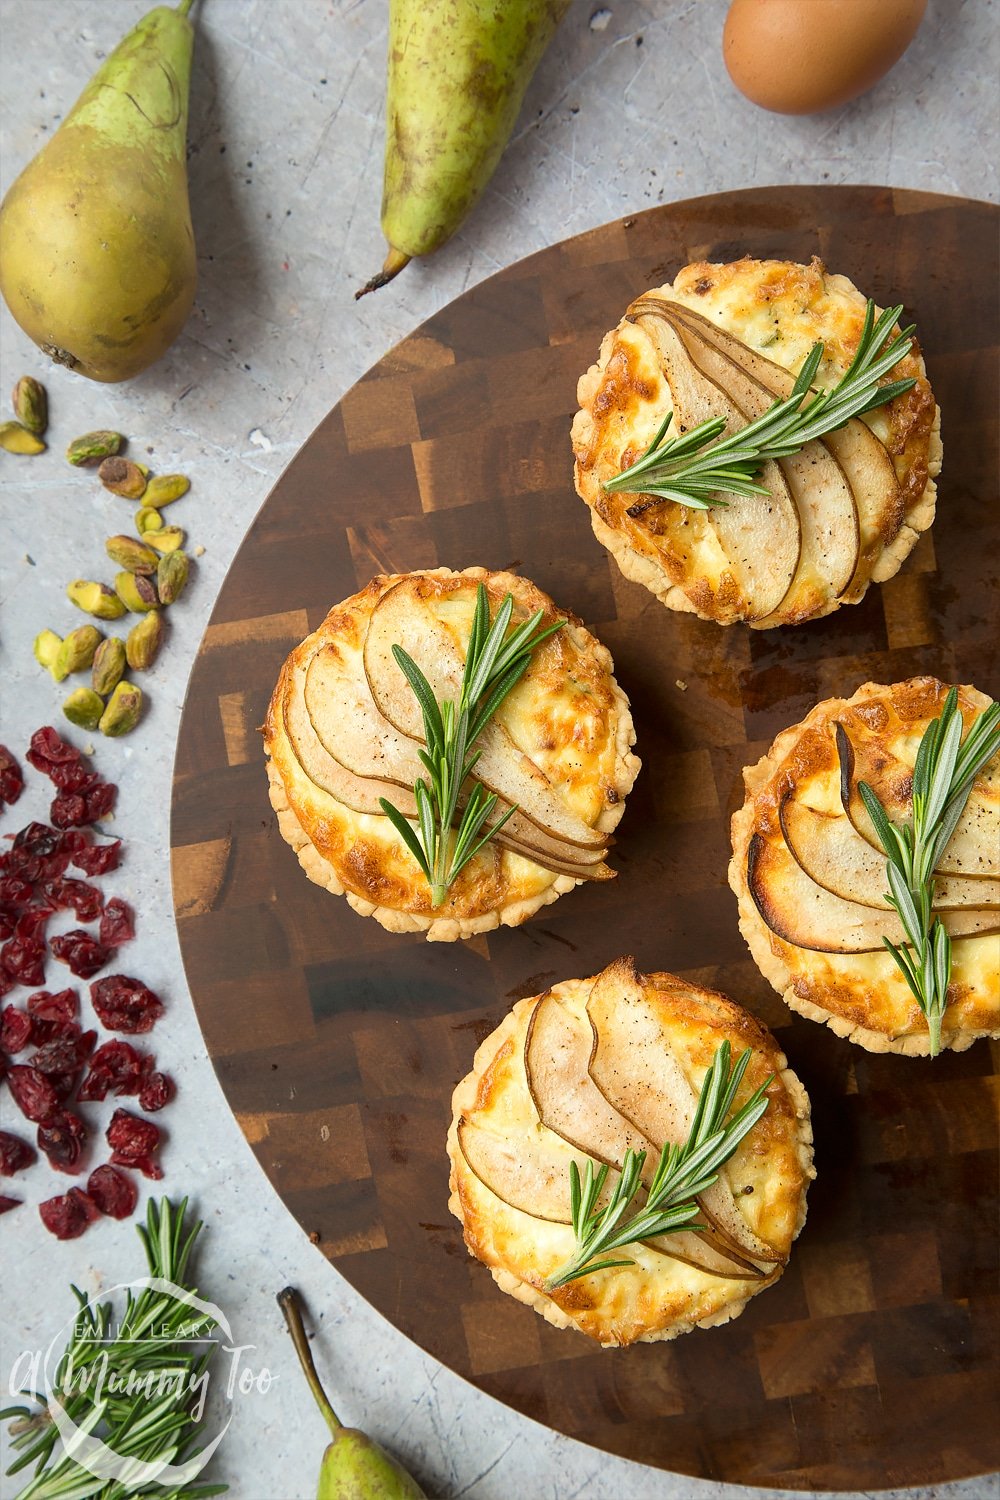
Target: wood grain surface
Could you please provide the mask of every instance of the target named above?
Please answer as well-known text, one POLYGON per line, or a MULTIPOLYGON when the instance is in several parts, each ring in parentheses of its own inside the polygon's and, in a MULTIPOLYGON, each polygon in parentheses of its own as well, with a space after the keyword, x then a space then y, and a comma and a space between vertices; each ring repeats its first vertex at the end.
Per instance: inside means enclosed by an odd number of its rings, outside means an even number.
POLYGON ((934 1060, 869 1055, 787 1011, 749 960, 726 879, 729 815, 742 801, 742 769, 818 699, 926 671, 1000 695, 997 466, 997 211, 986 204, 879 188, 756 189, 657 208, 549 248, 466 293, 393 350, 331 411, 271 492, 227 578, 191 678, 178 745, 172 831, 175 906, 187 972, 210 1056, 247 1139, 284 1202, 327 1257, 405 1335, 487 1392, 546 1425, 614 1453, 688 1475, 801 1489, 871 1488, 941 1481, 1000 1468, 997 1386, 997 1049, 984 1044, 934 1060), (567 977, 593 974, 619 953, 724 990, 771 1026, 813 1098, 817 1172, 806 1225, 785 1277, 732 1324, 665 1344, 602 1352, 580 1334, 557 1331, 498 1291, 449 1216, 445 1139, 451 1090, 513 1000, 567 977), (449 946, 387 933, 307 881, 274 825, 257 730, 283 657, 336 603, 380 572, 438 565, 518 569, 582 618, 609 647, 633 707, 643 768, 617 836, 614 884, 578 888, 524 927, 449 946), (760 634, 672 613, 617 573, 573 491, 569 433, 577 380, 630 300, 696 258, 726 260, 745 254, 806 260, 815 253, 881 302, 902 301, 916 324, 942 414, 945 454, 936 524, 894 579, 824 621, 760 634))

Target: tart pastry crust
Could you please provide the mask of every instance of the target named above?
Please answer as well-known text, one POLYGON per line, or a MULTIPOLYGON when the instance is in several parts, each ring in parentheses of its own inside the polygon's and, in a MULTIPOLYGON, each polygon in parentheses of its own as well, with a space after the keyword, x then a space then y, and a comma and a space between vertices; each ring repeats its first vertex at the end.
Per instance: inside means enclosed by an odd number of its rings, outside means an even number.
MULTIPOLYGON (((499 1196, 473 1171, 460 1143, 460 1130, 476 1129, 505 1142, 515 1158, 538 1149, 582 1160, 581 1152, 544 1124, 529 1085, 525 1056, 532 1019, 540 1005, 556 1006, 567 1024, 589 1026, 587 1005, 597 979, 570 979, 542 995, 520 1000, 477 1050, 472 1070, 455 1089, 448 1148, 451 1163, 449 1208, 461 1222, 468 1251, 486 1265, 500 1289, 534 1309, 556 1327, 574 1327, 607 1347, 668 1340, 697 1327, 713 1327, 740 1315, 750 1298, 780 1277, 792 1244, 805 1221, 807 1185, 814 1175, 809 1099, 771 1034, 747 1012, 723 996, 667 974, 637 975, 630 970, 694 1096, 720 1044, 728 1038, 735 1059, 747 1045, 753 1052, 735 1107, 770 1076, 768 1109, 723 1170, 732 1201, 749 1237, 770 1246, 770 1256, 754 1275, 717 1275, 642 1243, 619 1252, 634 1264, 590 1274, 547 1293, 544 1279, 571 1256, 575 1245, 571 1224, 539 1218, 499 1196)), ((630 960, 619 960, 602 978, 630 960)))
POLYGON ((634 518, 627 514, 639 495, 605 492, 602 483, 633 463, 648 446, 667 411, 673 409, 675 434, 709 415, 730 414, 731 429, 743 425, 789 386, 813 344, 822 339, 826 350, 816 380, 821 389, 836 384, 851 363, 860 335, 867 301, 846 277, 830 274, 816 257, 808 265, 746 258, 729 264, 694 263, 681 270, 673 283, 641 295, 603 341, 597 362, 580 379, 572 433, 577 491, 590 509, 592 528, 626 577, 648 588, 668 607, 726 624, 743 621, 758 629, 813 620, 862 599, 870 583, 892 578, 934 516, 941 458, 940 419, 917 342, 889 378, 916 377, 916 387, 862 420, 879 441, 873 448, 858 419, 803 454, 796 478, 787 460, 763 472, 774 503, 731 498, 730 506, 702 513, 667 501, 634 518), (740 341, 755 373, 739 387, 724 353, 711 346, 712 330, 740 341))
MULTIPOLYGON (((586 834, 595 829, 591 849, 568 850, 569 861, 587 861, 592 879, 614 876, 601 858, 641 765, 631 750, 635 736, 627 698, 614 679, 611 655, 574 617, 562 612, 529 581, 510 573, 471 568, 459 573, 444 569, 375 577, 366 588, 332 609, 320 626, 287 657, 271 700, 264 728, 270 798, 280 829, 308 877, 390 931, 423 933, 429 940, 448 941, 519 923, 581 882, 572 864, 552 870, 522 849, 493 840, 460 872, 442 907, 432 908, 428 883, 377 801, 380 794, 399 807, 412 792, 413 781, 379 779, 394 772, 390 757, 400 748, 415 762, 417 743, 399 735, 381 716, 366 683, 363 654, 369 623, 379 601, 396 585, 414 580, 429 608, 442 607, 464 652, 460 620, 480 580, 487 586, 493 613, 507 591, 514 595, 517 619, 543 609, 546 622, 563 617, 567 624, 534 653, 527 672, 497 715, 530 776, 586 834), (330 660, 355 696, 352 711, 331 723, 323 715, 321 667, 330 660), (335 758, 345 753, 338 738, 343 723, 365 713, 365 728, 347 756, 353 766, 346 770, 335 758), (359 753, 371 763, 358 765, 359 753)), ((547 835, 531 828, 524 837, 544 841, 547 835)))
MULTIPOLYGON (((894 912, 875 893, 870 870, 884 868, 884 859, 857 793, 857 780, 869 780, 896 822, 911 816, 912 769, 922 732, 943 706, 948 686, 928 676, 888 686, 866 682, 850 699, 829 699, 817 705, 802 722, 779 734, 764 758, 744 771, 746 801, 732 818, 733 855, 728 878, 739 902, 740 929, 760 970, 791 1008, 871 1051, 921 1055, 930 1052, 926 1019, 881 938, 882 923, 892 941, 901 941, 894 912), (828 867, 814 830, 826 840, 838 863, 828 867)), ((941 1048, 964 1050, 980 1037, 1000 1037, 1000 756, 976 778, 966 811, 939 865, 935 904, 952 933, 952 978, 941 1033, 941 1048)), ((959 704, 967 724, 991 702, 972 686, 959 688, 959 704)))

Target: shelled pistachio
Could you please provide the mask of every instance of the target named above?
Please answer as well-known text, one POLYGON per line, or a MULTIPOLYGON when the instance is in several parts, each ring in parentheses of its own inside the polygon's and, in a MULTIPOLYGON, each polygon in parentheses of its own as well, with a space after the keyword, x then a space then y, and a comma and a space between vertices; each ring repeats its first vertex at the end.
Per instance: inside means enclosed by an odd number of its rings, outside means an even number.
POLYGON ((22 456, 34 456, 46 450, 46 443, 18 421, 7 421, 0 424, 0 447, 10 453, 22 456))
POLYGON ((187 582, 189 570, 188 558, 183 551, 178 550, 159 557, 156 576, 156 585, 160 602, 167 605, 173 604, 179 597, 187 582))
POLYGON ((126 652, 124 643, 118 637, 109 637, 100 644, 93 658, 92 669, 92 685, 95 692, 104 696, 112 692, 123 676, 126 664, 126 652))
POLYGON ((116 737, 129 733, 135 727, 141 714, 143 695, 140 688, 126 681, 121 681, 116 685, 100 718, 97 726, 105 736, 116 737))
POLYGON ((185 532, 179 527, 175 526, 163 527, 158 531, 143 534, 143 542, 160 554, 165 554, 177 551, 183 544, 185 537, 185 532))
POLYGON ((81 687, 72 692, 63 702, 62 709, 66 718, 79 727, 90 730, 97 729, 106 711, 102 698, 91 688, 81 687))
POLYGON ((174 502, 188 492, 191 481, 183 474, 156 475, 149 480, 143 499, 145 506, 159 508, 174 502))
POLYGON ((108 557, 121 568, 135 574, 152 574, 156 571, 158 560, 156 553, 130 536, 122 534, 106 538, 105 547, 108 557))
POLYGON ((133 670, 148 670, 153 664, 162 644, 164 630, 161 611, 151 610, 129 631, 125 644, 125 649, 127 664, 133 670))
POLYGON ((143 498, 147 487, 147 479, 142 467, 131 460, 118 456, 111 456, 102 461, 98 470, 98 476, 105 489, 126 499, 135 500, 143 498))
POLYGON ((27 375, 21 377, 15 385, 12 396, 12 403, 15 417, 19 423, 39 439, 45 434, 48 424, 48 414, 47 395, 45 388, 33 377, 27 375))
POLYGON ((72 440, 66 451, 66 457, 69 463, 77 467, 99 464, 106 458, 118 454, 126 441, 122 434, 108 430, 95 430, 72 440))
POLYGON ((108 620, 120 618, 126 611, 126 604, 116 592, 103 583, 84 580, 76 580, 67 585, 67 596, 78 608, 95 617, 108 620))
POLYGON ((151 507, 144 506, 135 513, 134 522, 137 533, 142 536, 149 532, 158 531, 163 527, 164 522, 159 510, 151 507))
POLYGON ((156 587, 149 576, 122 571, 115 576, 115 592, 123 607, 122 613, 127 609, 133 612, 142 613, 157 607, 160 602, 156 587))
POLYGON ((57 665, 61 678, 90 667, 102 640, 101 632, 93 625, 84 625, 73 630, 63 640, 59 650, 57 665))
POLYGON ((33 653, 37 662, 49 671, 56 682, 64 680, 65 673, 61 673, 59 667, 59 654, 62 644, 62 640, 56 633, 49 629, 45 629, 36 636, 33 646, 33 653))

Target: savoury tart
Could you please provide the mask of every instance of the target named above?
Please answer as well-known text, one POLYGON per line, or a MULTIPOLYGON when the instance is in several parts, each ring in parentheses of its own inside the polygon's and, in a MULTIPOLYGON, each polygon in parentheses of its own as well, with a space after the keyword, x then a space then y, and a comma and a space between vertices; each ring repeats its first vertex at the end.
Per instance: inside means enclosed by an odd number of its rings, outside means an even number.
POLYGON ((696 1327, 711 1327, 739 1315, 751 1297, 778 1279, 805 1218, 805 1195, 813 1174, 809 1099, 771 1035, 753 1017, 723 996, 667 974, 640 975, 631 959, 620 959, 595 978, 564 980, 539 996, 520 1000, 476 1052, 473 1069, 455 1090, 448 1144, 452 1212, 460 1219, 469 1253, 484 1263, 501 1290, 532 1307, 556 1327, 574 1327, 606 1346, 667 1340, 696 1327), (610 1186, 628 1150, 647 1152, 643 1179, 648 1182, 666 1140, 686 1140, 699 1091, 718 1049, 728 1041, 734 1056, 751 1049, 733 1109, 766 1084, 767 1109, 721 1169, 718 1180, 698 1201, 698 1229, 666 1234, 615 1252, 628 1264, 593 1271, 550 1290, 546 1283, 574 1253, 568 1165, 611 1164, 610 1186))
MULTIPOLYGON (((740 927, 759 969, 792 1008, 870 1050, 925 1055, 930 1049, 927 1020, 884 942, 906 942, 900 919, 887 902, 886 857, 859 791, 860 781, 872 787, 894 824, 908 824, 912 818, 912 777, 917 750, 927 725, 941 714, 949 688, 933 677, 919 677, 894 685, 864 684, 851 698, 822 701, 799 723, 780 734, 762 760, 744 771, 746 801, 732 819, 733 856, 728 876, 739 901, 740 927)), ((951 977, 940 1046, 962 1051, 980 1037, 1000 1037, 1000 757, 994 757, 975 779, 964 811, 935 871, 934 908, 952 937, 951 977)), ((958 688, 958 703, 966 728, 991 701, 971 686, 958 688)))
POLYGON ((522 922, 583 880, 614 877, 604 857, 639 767, 628 700, 614 679, 611 655, 586 629, 527 580, 510 573, 471 568, 459 573, 444 569, 375 577, 363 590, 331 609, 324 622, 287 657, 271 699, 264 730, 271 798, 281 831, 308 876, 390 931, 423 932, 428 939, 447 941, 522 922), (513 599, 513 627, 540 611, 543 624, 564 623, 533 652, 527 669, 476 744, 483 754, 473 776, 498 795, 497 814, 513 805, 518 809, 454 880, 442 905, 433 906, 428 881, 380 804, 384 797, 408 819, 415 820, 414 781, 427 775, 417 755, 423 746, 418 704, 392 654, 394 644, 404 647, 443 697, 461 677, 479 584, 485 587, 492 617, 508 593, 513 599))
POLYGON ((831 390, 850 367, 864 329, 866 299, 846 277, 829 273, 816 257, 809 265, 746 258, 729 264, 691 263, 672 282, 638 297, 601 345, 598 361, 580 380, 572 433, 577 491, 590 509, 593 530, 626 577, 647 587, 667 606, 724 624, 744 621, 755 628, 802 623, 862 599, 869 585, 892 577, 934 516, 941 452, 939 416, 917 342, 883 381, 914 378, 912 389, 759 471, 767 495, 720 495, 728 503, 697 511, 670 499, 652 504, 640 493, 610 492, 602 487, 645 453, 668 411, 673 411, 672 437, 707 419, 722 418, 728 435, 746 426, 791 391, 794 379, 817 341, 825 346, 813 388, 831 390))

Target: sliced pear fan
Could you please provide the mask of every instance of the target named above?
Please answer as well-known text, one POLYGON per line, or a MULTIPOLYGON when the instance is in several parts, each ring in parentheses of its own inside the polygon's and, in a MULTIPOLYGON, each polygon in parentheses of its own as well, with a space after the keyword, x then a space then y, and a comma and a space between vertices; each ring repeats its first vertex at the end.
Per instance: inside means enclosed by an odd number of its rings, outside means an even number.
MULTIPOLYGON (((853 492, 858 524, 858 551, 854 574, 839 592, 844 602, 854 602, 862 596, 869 580, 871 566, 883 547, 885 537, 896 533, 903 518, 904 502, 892 461, 884 445, 862 419, 854 418, 842 428, 823 436, 822 444, 839 463, 853 492)), ((680 321, 735 365, 773 399, 786 399, 794 386, 794 378, 785 368, 771 361, 682 303, 669 303, 670 316, 680 321)))
MULTIPOLYGON (((783 844, 768 842, 758 834, 753 835, 748 846, 747 875, 748 889, 764 922, 777 936, 796 946, 820 952, 847 954, 878 951, 884 948, 884 938, 900 946, 908 941, 896 911, 886 905, 880 910, 840 898, 814 882, 783 844)), ((1000 932, 1000 914, 997 910, 966 908, 939 913, 942 923, 953 938, 1000 932)))
MULTIPOLYGON (((771 461, 762 467, 761 483, 770 491, 767 495, 726 495, 727 505, 712 508, 707 515, 738 586, 746 600, 750 619, 762 618, 772 613, 784 598, 795 574, 800 552, 800 525, 798 512, 781 469, 771 461)), ((678 431, 687 430, 710 418, 725 417, 729 434, 745 425, 742 415, 726 392, 695 368, 674 325, 665 317, 661 301, 651 299, 633 304, 629 316, 639 323, 653 343, 669 389, 678 431)))
MULTIPOLYGON (((629 959, 621 959, 597 978, 588 1001, 588 1013, 597 1034, 588 1071, 599 1089, 618 1112, 661 1149, 665 1142, 683 1142, 689 1135, 697 1103, 696 1093, 675 1057, 668 1032, 629 959)), ((724 1166, 715 1185, 699 1198, 699 1207, 728 1248, 755 1261, 772 1265, 785 1259, 752 1231, 738 1207, 724 1166)))
MULTIPOLYGON (((373 612, 365 642, 364 659, 371 695, 380 713, 403 734, 422 742, 422 720, 417 700, 393 655, 392 646, 396 643, 415 660, 439 700, 459 698, 464 668, 464 652, 445 624, 436 616, 417 579, 405 579, 384 594, 373 612)), ((570 812, 557 798, 547 780, 526 754, 516 745, 502 723, 495 717, 485 728, 476 746, 482 752, 475 771, 476 778, 488 789, 519 808, 522 816, 550 836, 576 849, 604 852, 610 839, 570 812)), ((565 849, 564 858, 580 857, 565 849)))
MULTIPOLYGON (((857 569, 860 546, 858 512, 854 494, 840 463, 823 443, 813 439, 797 453, 778 461, 801 519, 801 548, 797 569, 781 606, 782 613, 797 609, 812 612, 818 593, 821 599, 835 598, 843 593, 857 569)), ((723 351, 682 315, 684 310, 677 304, 663 302, 664 315, 675 325, 690 358, 702 373, 727 392, 746 423, 754 421, 771 407, 776 397, 731 356, 723 351)))
MULTIPOLYGON (((496 1132, 481 1126, 467 1117, 461 1117, 457 1127, 457 1137, 460 1150, 474 1175, 503 1202, 537 1219, 564 1224, 572 1223, 570 1195, 569 1164, 575 1161, 582 1174, 588 1157, 545 1130, 496 1132)), ((617 1174, 610 1174, 603 1197, 606 1202, 617 1174)))
MULTIPOLYGON (((587 1072, 595 1041, 592 1025, 579 1019, 550 992, 540 999, 531 1016, 525 1040, 524 1059, 528 1087, 542 1124, 576 1149, 614 1169, 620 1166, 628 1150, 646 1152, 642 1180, 650 1182, 661 1151, 608 1103, 587 1072)), ((686 1231, 654 1238, 646 1242, 675 1259, 717 1276, 752 1279, 761 1275, 757 1267, 731 1251, 710 1229, 704 1235, 686 1231)))
MULTIPOLYGON (((780 823, 789 851, 808 876, 827 891, 846 900, 883 910, 887 888, 886 858, 863 838, 844 814, 834 815, 821 812, 797 800, 794 794, 788 794, 780 805, 780 823)), ((958 876, 940 876, 936 879, 934 910, 942 910, 969 907, 1000 908, 1000 880, 969 879, 958 876)))
MULTIPOLYGON (((897 759, 887 759, 881 749, 877 763, 871 758, 864 740, 856 748, 842 723, 836 722, 835 734, 841 777, 841 800, 849 820, 864 840, 881 852, 881 846, 858 789, 858 782, 863 780, 872 786, 893 822, 909 822, 911 817, 912 767, 897 759)), ((982 770, 974 783, 965 808, 937 866, 938 874, 960 876, 970 879, 995 879, 1000 876, 1000 768, 994 763, 982 770)))
MULTIPOLYGON (((424 775, 415 742, 395 729, 378 710, 370 694, 360 652, 349 653, 330 643, 317 649, 304 672, 293 674, 286 696, 286 732, 307 777, 354 810, 382 814, 377 796, 384 795, 408 818, 416 812, 412 789, 418 776, 424 775), (299 710, 299 693, 305 710, 305 720, 299 710), (337 776, 336 766, 343 768, 344 777, 337 776), (374 806, 361 805, 374 799, 374 806)), ((605 849, 585 850, 548 835, 518 810, 507 822, 497 840, 504 847, 553 871, 581 879, 613 879, 613 873, 602 861, 605 849)), ((498 818, 508 804, 499 803, 496 814, 498 818)))

